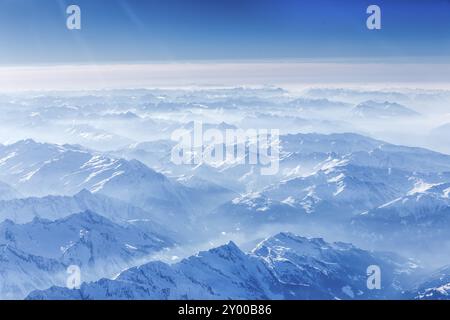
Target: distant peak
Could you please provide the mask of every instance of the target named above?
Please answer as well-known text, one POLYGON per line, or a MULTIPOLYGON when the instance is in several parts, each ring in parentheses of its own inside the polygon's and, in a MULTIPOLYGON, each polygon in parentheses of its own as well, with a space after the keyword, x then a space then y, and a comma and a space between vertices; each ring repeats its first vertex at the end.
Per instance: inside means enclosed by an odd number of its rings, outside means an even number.
POLYGON ((76 197, 89 197, 93 196, 92 193, 88 190, 84 188, 78 192, 75 196, 76 197))
POLYGON ((6 219, 0 223, 0 227, 3 226, 11 226, 15 225, 15 222, 13 220, 9 219, 6 219))
POLYGON ((16 145, 24 145, 39 144, 39 143, 34 140, 30 138, 28 139, 20 140, 13 144, 16 145))
POLYGON ((32 224, 45 224, 52 223, 52 221, 47 219, 42 218, 38 216, 35 216, 31 222, 29 223, 32 224))
POLYGON ((102 223, 103 224, 109 224, 110 222, 108 219, 90 210, 87 210, 82 212, 73 214, 61 220, 64 220, 62 221, 80 220, 94 224, 102 223))
POLYGON ((296 235, 290 232, 281 232, 268 238, 257 245, 257 247, 253 250, 254 252, 263 250, 265 248, 270 248, 276 246, 282 246, 292 248, 296 246, 293 244, 305 244, 315 246, 325 246, 329 244, 322 238, 309 238, 296 235))
POLYGON ((241 250, 233 241, 229 241, 228 243, 218 247, 209 250, 210 253, 221 255, 232 256, 239 256, 246 255, 241 250))
POLYGON ((309 240, 308 238, 293 234, 294 233, 288 232, 281 232, 269 238, 268 240, 275 239, 284 241, 285 240, 293 240, 299 242, 304 242, 309 240))

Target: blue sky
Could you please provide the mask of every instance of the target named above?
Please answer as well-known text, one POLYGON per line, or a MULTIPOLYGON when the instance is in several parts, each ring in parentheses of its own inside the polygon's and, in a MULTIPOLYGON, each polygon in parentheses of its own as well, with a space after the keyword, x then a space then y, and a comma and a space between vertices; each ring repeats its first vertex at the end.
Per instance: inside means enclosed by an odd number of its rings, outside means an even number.
POLYGON ((403 60, 440 61, 448 62, 450 58, 450 0, 333 0, 146 0, 0 0, 0 65, 13 65, 85 63, 136 63, 153 61, 232 60, 263 60, 304 59, 362 61, 399 59, 403 60), (65 26, 65 8, 70 4, 78 4, 82 11, 82 31, 68 31, 65 26), (366 9, 369 4, 378 4, 382 10, 382 30, 370 31, 365 27, 366 9))

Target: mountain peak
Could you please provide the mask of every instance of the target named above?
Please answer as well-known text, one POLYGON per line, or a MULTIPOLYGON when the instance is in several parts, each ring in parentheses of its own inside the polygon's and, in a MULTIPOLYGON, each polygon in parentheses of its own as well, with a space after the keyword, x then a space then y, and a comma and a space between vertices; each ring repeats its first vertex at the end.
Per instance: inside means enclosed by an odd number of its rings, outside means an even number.
POLYGON ((281 232, 267 239, 268 240, 272 239, 280 241, 292 241, 292 240, 300 242, 308 241, 308 238, 293 234, 293 233, 284 231, 286 232, 281 232))
POLYGON ((47 219, 37 216, 36 215, 30 223, 33 224, 47 224, 52 223, 52 221, 48 219, 47 219))
POLYGON ((74 197, 79 198, 91 198, 93 195, 88 189, 84 188, 83 189, 79 191, 79 192, 74 195, 74 197))
POLYGON ((26 145, 41 144, 37 142, 33 139, 30 138, 26 139, 20 140, 13 144, 18 145, 26 145))
POLYGON ((207 251, 202 251, 197 254, 197 257, 213 257, 217 256, 225 259, 228 260, 236 258, 241 258, 245 256, 245 254, 233 241, 229 241, 228 243, 211 249, 207 251))
POLYGON ((85 210, 85 211, 78 213, 73 214, 63 219, 64 220, 82 220, 91 223, 96 224, 101 223, 106 224, 110 224, 111 222, 106 218, 90 210, 85 210))
POLYGON ((315 256, 321 253, 322 249, 332 247, 332 245, 328 243, 321 238, 308 238, 296 235, 289 232, 282 232, 268 238, 261 242, 253 249, 252 253, 261 256, 269 256, 274 254, 284 256, 289 251, 295 252, 297 254, 315 256))
POLYGON ((228 243, 210 250, 211 251, 223 252, 227 252, 231 254, 241 254, 243 253, 240 249, 233 241, 229 241, 228 243))

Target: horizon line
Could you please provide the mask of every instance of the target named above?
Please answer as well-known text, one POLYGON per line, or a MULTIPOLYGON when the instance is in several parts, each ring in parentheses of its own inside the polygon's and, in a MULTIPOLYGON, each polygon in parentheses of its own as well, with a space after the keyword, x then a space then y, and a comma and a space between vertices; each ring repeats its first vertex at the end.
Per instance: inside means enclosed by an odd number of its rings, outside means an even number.
POLYGON ((450 63, 423 63, 405 62, 401 63, 337 62, 321 62, 257 61, 253 60, 245 62, 230 61, 201 63, 197 62, 166 62, 156 63, 78 64, 44 65, 20 66, 0 66, 0 85, 1 91, 25 91, 44 90, 49 91, 98 89, 125 88, 210 86, 271 86, 319 84, 350 84, 359 86, 367 84, 397 84, 401 83, 410 84, 441 84, 450 85, 450 63))

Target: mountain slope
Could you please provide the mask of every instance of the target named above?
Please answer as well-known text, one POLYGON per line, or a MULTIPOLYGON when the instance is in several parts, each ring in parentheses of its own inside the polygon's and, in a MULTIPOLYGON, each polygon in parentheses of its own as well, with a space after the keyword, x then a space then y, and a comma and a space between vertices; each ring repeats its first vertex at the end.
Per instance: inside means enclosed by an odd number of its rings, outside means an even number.
POLYGON ((93 283, 85 284, 78 290, 73 290, 57 287, 31 293, 28 299, 339 299, 395 297, 399 294, 402 286, 401 276, 410 274, 414 268, 407 260, 396 258, 392 255, 371 253, 343 243, 329 244, 320 239, 307 239, 287 233, 281 233, 262 242, 249 254, 245 254, 233 242, 185 259, 171 266, 160 262, 153 262, 124 271, 114 280, 103 279, 93 283), (382 289, 377 292, 366 289, 366 268, 373 264, 383 267, 384 282, 382 289))
POLYGON ((21 194, 18 192, 13 188, 7 184, 3 182, 0 181, 0 201, 7 200, 16 199, 21 197, 21 194))
POLYGON ((17 223, 24 223, 32 221, 35 217, 52 220, 63 218, 72 214, 90 210, 117 222, 122 222, 132 219, 152 219, 152 214, 127 203, 98 193, 94 194, 84 189, 73 196, 48 196, 40 198, 34 197, 0 201, 0 221, 7 219, 12 220, 17 223))
POLYGON ((385 101, 386 102, 379 102, 371 100, 368 100, 357 105, 352 111, 354 115, 363 118, 371 119, 376 118, 392 118, 407 117, 418 116, 420 114, 398 103, 385 101))
POLYGON ((44 220, 36 218, 31 222, 26 224, 16 224, 11 221, 7 220, 0 224, 0 243, 26 252, 33 255, 56 260, 66 265, 75 264, 84 269, 86 279, 93 278, 98 274, 111 275, 122 270, 138 260, 174 244, 171 240, 162 235, 147 233, 138 228, 131 225, 118 225, 103 217, 90 211, 81 213, 71 215, 65 218, 54 221, 44 220))
POLYGON ((448 257, 441 254, 442 250, 448 250, 450 246, 450 183, 426 184, 419 185, 410 193, 353 217, 351 221, 351 233, 381 245, 390 246, 395 243, 398 251, 401 247, 412 253, 417 252, 427 253, 421 259, 440 264, 448 264, 448 257), (410 241, 413 233, 415 241, 410 241))
POLYGON ((310 175, 288 179, 268 187, 258 193, 250 193, 237 198, 221 206, 212 212, 209 218, 232 222, 239 225, 254 228, 266 224, 287 223, 293 224, 305 221, 305 218, 327 223, 344 222, 356 215, 395 199, 405 194, 415 186, 417 179, 409 172, 393 169, 361 167, 349 164, 345 161, 338 161, 332 160, 324 163, 317 171, 310 175))
POLYGON ((189 221, 188 213, 191 208, 185 187, 178 183, 170 180, 163 175, 147 167, 139 161, 133 160, 128 161, 123 159, 110 157, 87 150, 77 146, 39 143, 32 140, 24 140, 10 145, 0 146, 0 178, 14 187, 26 196, 72 195, 86 189, 93 193, 103 194, 132 204, 152 213, 165 221, 178 221, 185 224, 189 221))
POLYGON ((30 291, 38 289, 43 289, 53 285, 63 285, 64 283, 66 269, 62 263, 52 259, 36 256, 22 251, 9 245, 0 244, 0 299, 23 299, 30 291))
POLYGON ((414 290, 409 291, 405 297, 420 300, 450 300, 450 266, 446 266, 436 271, 419 284, 414 290))
POLYGON ((438 227, 438 224, 430 225, 432 219, 444 219, 449 216, 450 208, 450 183, 443 183, 434 185, 430 184, 425 184, 422 186, 423 190, 414 190, 406 195, 395 199, 367 212, 365 212, 355 218, 355 222, 368 223, 383 223, 409 225, 409 223, 419 227, 421 221, 429 221, 425 223, 431 227, 438 227))

